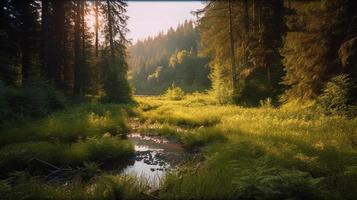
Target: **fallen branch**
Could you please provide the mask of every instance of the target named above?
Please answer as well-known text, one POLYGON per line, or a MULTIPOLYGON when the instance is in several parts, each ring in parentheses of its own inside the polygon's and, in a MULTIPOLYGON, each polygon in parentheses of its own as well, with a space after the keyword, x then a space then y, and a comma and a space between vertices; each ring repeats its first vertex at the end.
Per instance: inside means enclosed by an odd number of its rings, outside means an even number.
POLYGON ((47 165, 58 170, 62 168, 60 168, 48 162, 35 157, 32 158, 28 161, 33 161, 34 160, 46 165, 47 165))
POLYGON ((148 197, 155 199, 159 199, 159 198, 153 195, 143 192, 141 192, 142 194, 148 197))

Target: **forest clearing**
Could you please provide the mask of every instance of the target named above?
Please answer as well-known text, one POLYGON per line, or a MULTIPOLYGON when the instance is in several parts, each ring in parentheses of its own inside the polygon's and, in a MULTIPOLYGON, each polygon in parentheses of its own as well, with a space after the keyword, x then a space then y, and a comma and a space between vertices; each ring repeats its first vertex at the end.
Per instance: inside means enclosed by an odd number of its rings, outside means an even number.
POLYGON ((356 200, 357 194, 357 0, 283 0, 157 1, 93 0, 0 0, 0 200, 55 199, 144 199, 162 200, 175 199, 288 200, 356 200))
POLYGON ((299 199, 354 199, 356 183, 356 119, 348 119, 336 116, 332 117, 323 116, 307 109, 299 108, 293 105, 282 108, 267 106, 256 108, 245 108, 237 106, 216 106, 208 95, 200 94, 187 95, 183 100, 170 100, 166 97, 135 97, 139 105, 103 105, 96 103, 88 103, 67 111, 56 113, 44 119, 29 123, 7 130, 8 134, 0 136, 2 147, 0 151, 1 169, 2 175, 11 170, 31 169, 31 173, 11 172, 11 178, 2 180, 1 185, 2 194, 10 199, 26 198, 74 198, 113 199, 117 198, 132 199, 145 199, 154 197, 160 199, 228 199, 245 198, 251 196, 270 199, 292 198, 299 199), (179 143, 185 151, 201 154, 200 158, 183 159, 178 170, 165 169, 165 176, 160 177, 159 186, 153 186, 144 176, 138 178, 122 173, 121 165, 115 165, 115 161, 130 160, 134 155, 134 147, 125 136, 129 131, 129 118, 137 118, 136 131, 142 135, 160 136, 179 143), (29 162, 30 156, 60 168, 56 169, 36 161, 29 162), (85 162, 82 168, 67 168, 71 164, 85 162), (69 170, 52 174, 58 169, 69 170), (15 185, 9 186, 10 182, 15 185))

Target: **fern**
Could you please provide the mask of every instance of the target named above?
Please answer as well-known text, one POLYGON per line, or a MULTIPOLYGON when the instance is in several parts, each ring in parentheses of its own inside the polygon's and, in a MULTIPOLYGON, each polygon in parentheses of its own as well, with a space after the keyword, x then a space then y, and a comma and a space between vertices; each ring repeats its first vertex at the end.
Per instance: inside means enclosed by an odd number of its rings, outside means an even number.
POLYGON ((235 173, 232 183, 235 187, 235 191, 238 196, 245 199, 268 199, 305 198, 318 199, 322 193, 321 182, 324 179, 311 177, 308 173, 296 170, 291 170, 274 167, 265 159, 257 159, 259 160, 247 162, 237 161, 231 163, 235 173))

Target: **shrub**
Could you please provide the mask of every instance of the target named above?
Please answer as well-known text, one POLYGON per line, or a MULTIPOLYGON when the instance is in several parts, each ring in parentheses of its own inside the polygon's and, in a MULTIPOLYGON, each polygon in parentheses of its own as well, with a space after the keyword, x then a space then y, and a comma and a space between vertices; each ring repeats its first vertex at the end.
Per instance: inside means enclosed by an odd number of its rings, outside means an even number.
POLYGON ((104 102, 109 103, 127 103, 132 101, 132 95, 131 97, 132 92, 129 83, 126 78, 126 72, 120 71, 118 70, 117 66, 125 65, 125 63, 121 63, 121 62, 117 60, 113 62, 111 62, 108 60, 103 60, 103 65, 107 66, 107 67, 103 69, 106 71, 104 79, 103 90, 104 88, 105 93, 102 99, 104 102))
POLYGON ((339 114, 344 115, 346 114, 348 109, 349 91, 351 87, 350 80, 350 78, 345 74, 341 74, 330 79, 327 83, 322 93, 317 99, 317 109, 328 115, 331 114, 339 114))
POLYGON ((182 100, 184 98, 185 94, 185 93, 180 87, 176 87, 174 84, 169 88, 168 89, 165 94, 166 97, 171 100, 182 100))
POLYGON ((42 117, 47 115, 51 112, 57 110, 65 108, 66 104, 66 99, 64 94, 46 82, 44 81, 28 81, 20 88, 14 88, 9 86, 5 86, 0 83, 0 120, 5 120, 18 119, 22 117, 42 117))

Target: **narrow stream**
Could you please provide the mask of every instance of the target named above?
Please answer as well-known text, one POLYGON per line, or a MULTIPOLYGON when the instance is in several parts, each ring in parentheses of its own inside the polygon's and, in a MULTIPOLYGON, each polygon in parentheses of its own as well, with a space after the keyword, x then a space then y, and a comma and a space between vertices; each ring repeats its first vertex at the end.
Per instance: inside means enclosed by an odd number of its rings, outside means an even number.
POLYGON ((137 133, 132 133, 128 135, 128 139, 134 144, 135 149, 135 153, 134 162, 123 169, 123 174, 131 175, 136 177, 145 179, 153 186, 158 186, 162 177, 163 177, 168 169, 173 169, 180 163, 184 160, 192 156, 192 154, 185 152, 181 145, 179 143, 170 141, 162 137, 158 136, 143 136, 137 133))

